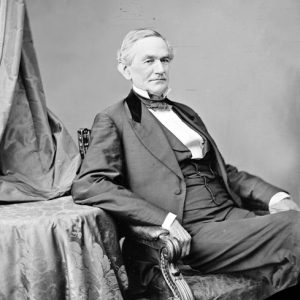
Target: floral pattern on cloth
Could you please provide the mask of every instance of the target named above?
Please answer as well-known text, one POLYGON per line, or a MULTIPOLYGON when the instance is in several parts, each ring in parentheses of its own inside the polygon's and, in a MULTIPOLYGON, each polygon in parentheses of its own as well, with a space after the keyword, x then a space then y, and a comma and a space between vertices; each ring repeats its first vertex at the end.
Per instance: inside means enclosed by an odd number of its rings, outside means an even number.
POLYGON ((118 299, 123 299, 123 292, 128 288, 128 281, 120 250, 119 242, 115 226, 109 215, 99 208, 75 204, 72 198, 68 196, 48 201, 20 203, 16 204, 0 205, 0 253, 1 259, 0 270, 1 274, 0 285, 0 300, 20 300, 24 299, 41 300, 50 300, 71 299, 75 300, 118 299))

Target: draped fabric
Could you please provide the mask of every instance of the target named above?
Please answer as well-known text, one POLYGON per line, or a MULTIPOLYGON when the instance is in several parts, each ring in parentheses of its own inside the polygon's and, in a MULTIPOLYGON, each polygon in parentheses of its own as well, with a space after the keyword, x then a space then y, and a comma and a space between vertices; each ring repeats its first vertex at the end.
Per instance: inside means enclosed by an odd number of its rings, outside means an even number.
POLYGON ((46 200, 56 198, 63 195, 70 190, 71 183, 78 167, 80 159, 76 145, 60 120, 47 108, 40 74, 31 34, 28 17, 24 0, 0 0, 0 140, 0 201, 11 202, 46 200))

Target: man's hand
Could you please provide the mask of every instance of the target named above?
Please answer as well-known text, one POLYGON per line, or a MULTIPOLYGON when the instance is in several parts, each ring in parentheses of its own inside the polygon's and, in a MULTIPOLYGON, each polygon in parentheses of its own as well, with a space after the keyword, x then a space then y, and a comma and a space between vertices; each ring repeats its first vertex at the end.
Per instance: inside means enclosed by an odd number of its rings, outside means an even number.
POLYGON ((191 237, 188 232, 184 229, 180 223, 175 219, 171 225, 169 229, 170 235, 171 236, 177 239, 182 247, 182 256, 184 256, 188 255, 190 251, 191 237))
POLYGON ((269 208, 271 214, 289 210, 293 210, 300 211, 300 207, 298 206, 296 202, 295 202, 289 197, 287 197, 283 199, 274 204, 272 204, 269 208))

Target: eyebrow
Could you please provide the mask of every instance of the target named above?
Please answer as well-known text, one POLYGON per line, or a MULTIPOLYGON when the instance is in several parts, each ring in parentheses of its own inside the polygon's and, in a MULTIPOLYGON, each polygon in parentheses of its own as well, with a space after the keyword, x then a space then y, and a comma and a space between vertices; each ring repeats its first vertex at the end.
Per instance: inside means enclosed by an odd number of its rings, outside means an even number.
POLYGON ((170 58, 170 57, 169 53, 168 55, 165 55, 161 57, 158 57, 154 55, 145 55, 143 58, 143 60, 148 59, 153 59, 157 58, 161 59, 170 58))

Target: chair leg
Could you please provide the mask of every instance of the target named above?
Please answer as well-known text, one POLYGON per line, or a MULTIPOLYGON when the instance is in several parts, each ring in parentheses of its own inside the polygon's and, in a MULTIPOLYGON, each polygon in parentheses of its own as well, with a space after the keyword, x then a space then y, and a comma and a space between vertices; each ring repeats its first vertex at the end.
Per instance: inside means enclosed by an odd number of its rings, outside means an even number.
POLYGON ((161 251, 160 267, 164 278, 169 287, 174 295, 175 295, 174 299, 183 300, 194 300, 194 296, 189 286, 183 277, 178 267, 172 263, 168 262, 165 257, 164 251, 161 251))

